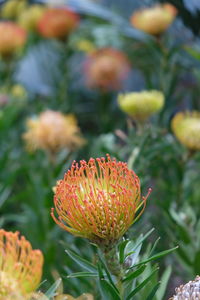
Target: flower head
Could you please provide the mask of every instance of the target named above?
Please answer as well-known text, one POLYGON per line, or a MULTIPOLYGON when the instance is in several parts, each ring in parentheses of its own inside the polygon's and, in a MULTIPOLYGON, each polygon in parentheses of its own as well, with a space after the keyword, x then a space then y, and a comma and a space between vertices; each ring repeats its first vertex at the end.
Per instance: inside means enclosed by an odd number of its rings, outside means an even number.
POLYGON ((189 281, 187 284, 183 285, 179 286, 181 287, 176 288, 176 295, 175 295, 171 298, 168 300, 191 300, 195 299, 196 300, 200 300, 200 276, 197 276, 194 281, 189 281))
POLYGON ((176 8, 172 5, 168 3, 164 3, 166 4, 159 5, 153 6, 155 7, 143 9, 134 13, 131 18, 131 22, 134 27, 140 30, 152 35, 158 35, 164 32, 171 24, 174 20, 176 16, 177 12, 176 8))
POLYGON ((68 116, 56 111, 48 110, 41 113, 37 118, 33 119, 29 119, 27 122, 27 131, 24 135, 24 138, 27 143, 28 148, 33 151, 33 150, 40 149, 46 150, 54 153, 64 148, 72 150, 81 146, 85 143, 85 140, 81 137, 79 127, 77 126, 77 122, 74 116, 70 114, 68 116))
POLYGON ((85 161, 80 161, 80 164, 74 162, 70 170, 65 174, 64 179, 59 181, 56 187, 55 192, 54 202, 58 218, 54 215, 54 209, 52 209, 52 217, 59 226, 77 236, 84 237, 98 244, 111 244, 116 242, 128 229, 136 221, 136 215, 140 209, 140 215, 144 208, 147 197, 141 197, 140 192, 140 184, 139 179, 133 171, 128 169, 127 164, 122 162, 117 162, 108 155, 107 159, 103 158, 90 159, 88 163, 85 161))
POLYGON ((35 290, 40 282, 42 274, 43 256, 40 250, 33 250, 30 244, 22 235, 20 239, 18 232, 7 232, 0 228, 0 298, 1 300, 5 299, 9 300, 14 299, 23 299, 23 297, 27 296, 35 290), (21 298, 17 297, 21 294, 21 298))
POLYGON ((172 120, 172 129, 175 135, 179 141, 189 149, 194 150, 200 150, 200 112, 196 111, 191 112, 187 111, 187 112, 178 112, 172 120))
POLYGON ((44 37, 49 38, 56 38, 61 39, 65 38, 78 26, 79 22, 79 16, 75 13, 72 11, 68 9, 58 8, 48 8, 40 19, 37 26, 38 28, 39 33, 44 37))
POLYGON ((18 50, 23 47, 26 41, 26 34, 25 30, 16 24, 12 22, 2 22, 4 21, 0 22, 0 55, 5 56, 9 56, 16 52, 18 50))
POLYGON ((96 48, 95 48, 94 44, 90 41, 85 39, 81 39, 80 41, 79 39, 75 45, 75 48, 76 50, 84 52, 88 54, 94 52, 96 48))
POLYGON ((127 77, 130 70, 130 66, 127 58, 125 54, 118 50, 111 48, 102 48, 104 49, 99 49, 91 53, 88 57, 85 64, 85 69, 87 85, 92 88, 99 88, 103 90, 116 90, 120 88, 123 80, 127 77))
POLYGON ((7 0, 9 1, 5 1, 1 8, 1 16, 4 18, 10 19, 14 19, 18 17, 18 16, 22 11, 26 9, 27 5, 27 1, 25 0, 7 0))
POLYGON ((140 121, 144 121, 154 114, 158 112, 163 108, 164 104, 164 96, 162 92, 154 90, 151 91, 133 92, 125 94, 119 94, 118 98, 118 102, 121 109, 129 115, 136 120, 140 121))
POLYGON ((18 22, 20 25, 22 27, 28 31, 34 31, 37 29, 37 25, 39 21, 43 15, 46 9, 44 6, 35 4, 31 6, 25 10, 19 15, 18 22))
POLYGON ((26 90, 23 86, 19 84, 14 84, 16 85, 13 85, 10 91, 12 96, 16 98, 26 98, 27 96, 27 92, 26 90))

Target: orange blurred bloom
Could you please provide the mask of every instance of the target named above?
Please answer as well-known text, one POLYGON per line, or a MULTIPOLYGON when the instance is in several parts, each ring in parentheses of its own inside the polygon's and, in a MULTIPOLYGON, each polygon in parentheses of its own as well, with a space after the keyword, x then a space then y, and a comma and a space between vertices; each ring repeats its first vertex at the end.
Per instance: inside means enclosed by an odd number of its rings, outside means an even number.
POLYGON ((68 9, 58 8, 50 8, 45 11, 43 15, 40 19, 38 23, 38 30, 40 34, 44 37, 49 38, 55 38, 62 39, 66 37, 78 26, 79 22, 79 16, 75 13, 72 11, 68 9))
POLYGON ((121 87, 123 80, 127 77, 130 70, 130 65, 128 60, 125 54, 120 51, 113 48, 102 48, 104 49, 99 49, 90 54, 87 59, 85 64, 85 68, 87 85, 92 88, 99 88, 103 90, 117 90, 121 87))
POLYGON ((146 202, 147 196, 141 198, 140 189, 140 182, 138 177, 133 171, 128 169, 127 164, 122 162, 118 162, 107 154, 107 159, 103 158, 90 159, 88 163, 82 159, 79 164, 74 162, 70 170, 65 174, 64 179, 59 181, 55 190, 54 202, 58 218, 54 214, 53 207, 51 214, 56 223, 65 230, 77 236, 84 237, 100 245, 108 245, 116 242, 121 237, 143 212, 146 202), (136 216, 140 209, 140 213, 136 216))
POLYGON ((41 113, 37 118, 33 119, 29 119, 27 122, 27 131, 23 136, 27 144, 28 148, 32 151, 38 149, 42 149, 54 153, 64 148, 71 150, 78 148, 83 145, 85 141, 80 134, 80 130, 78 126, 77 127, 77 122, 74 116, 70 114, 66 115, 56 111, 48 110, 41 113))
POLYGON ((23 299, 28 299, 28 295, 30 295, 38 286, 40 282, 42 274, 43 256, 40 250, 33 250, 31 245, 23 236, 19 237, 19 232, 7 232, 0 228, 0 300, 23 299))
POLYGON ((158 5, 157 5, 153 7, 140 10, 135 12, 131 17, 131 22, 134 27, 149 34, 156 35, 158 35, 164 32, 171 24, 174 20, 176 16, 177 12, 177 9, 172 5, 168 3, 162 4, 158 5))
POLYGON ((18 50, 23 47, 26 41, 26 31, 22 28, 16 24, 12 22, 7 22, 4 21, 0 22, 0 55, 5 56, 9 56, 16 52, 18 50))

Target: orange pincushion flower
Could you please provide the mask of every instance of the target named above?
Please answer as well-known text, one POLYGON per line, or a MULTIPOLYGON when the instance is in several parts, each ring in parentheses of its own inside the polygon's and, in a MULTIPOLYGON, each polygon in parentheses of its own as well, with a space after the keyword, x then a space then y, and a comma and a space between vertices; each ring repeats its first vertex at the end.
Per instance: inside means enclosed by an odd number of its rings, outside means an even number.
POLYGON ((38 23, 38 30, 41 35, 47 38, 55 38, 62 39, 66 37, 78 26, 79 22, 79 16, 75 13, 72 11, 68 9, 58 8, 50 8, 45 11, 43 15, 40 19, 38 23))
POLYGON ((42 276, 43 256, 40 250, 33 250, 30 244, 22 235, 20 239, 18 232, 7 232, 0 228, 0 300, 7 299, 23 299, 30 294, 37 288, 42 276))
POLYGON ((125 54, 118 50, 111 48, 102 48, 104 49, 99 49, 95 51, 89 55, 86 61, 85 68, 87 85, 92 88, 99 88, 103 90, 118 90, 121 86, 123 80, 127 77, 130 70, 130 65, 127 58, 125 54))
POLYGON ((29 119, 27 122, 27 131, 23 136, 26 142, 29 149, 31 150, 42 149, 54 153, 64 148, 72 150, 81 146, 85 143, 85 140, 81 137, 79 127, 77 126, 77 122, 74 116, 70 114, 66 115, 56 111, 48 110, 41 113, 37 118, 33 119, 29 119))
POLYGON ((4 21, 0 22, 0 55, 4 56, 8 56, 14 53, 21 48, 22 48, 26 41, 26 31, 22 28, 16 24, 12 22, 2 22, 4 21))
POLYGON ((174 20, 176 16, 177 12, 177 9, 172 5, 168 3, 166 3, 161 5, 157 5, 153 7, 144 9, 137 11, 132 15, 131 20, 132 25, 136 28, 149 34, 156 35, 158 35, 164 32, 171 24, 174 20))
POLYGON ((139 179, 133 171, 128 169, 127 164, 122 162, 117 162, 108 155, 107 160, 103 158, 90 159, 88 163, 82 160, 79 164, 74 162, 70 170, 65 174, 64 179, 59 181, 55 190, 54 204, 58 215, 58 220, 54 214, 54 210, 52 207, 52 217, 59 226, 77 236, 84 237, 98 244, 111 244, 116 242, 128 229, 135 221, 143 211, 145 206, 147 197, 141 197, 140 192, 140 183, 139 179), (137 218, 136 214, 140 208, 143 208, 137 218))

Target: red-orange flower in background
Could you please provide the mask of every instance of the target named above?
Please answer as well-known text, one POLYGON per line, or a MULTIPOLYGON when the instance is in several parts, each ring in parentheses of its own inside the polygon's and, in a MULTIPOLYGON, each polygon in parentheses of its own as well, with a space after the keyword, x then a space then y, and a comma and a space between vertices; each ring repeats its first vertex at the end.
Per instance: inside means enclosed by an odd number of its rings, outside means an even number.
POLYGON ((99 49, 90 54, 86 60, 85 66, 86 80, 87 85, 92 88, 99 88, 103 90, 117 90, 121 88, 123 80, 127 78, 130 70, 130 65, 128 59, 124 53, 116 49, 112 48, 102 48, 104 49, 99 49))
POLYGON ((17 298, 17 299, 23 299, 27 296, 31 294, 37 288, 42 276, 43 256, 40 250, 33 250, 31 245, 23 236, 19 237, 19 232, 7 232, 1 228, 0 233, 0 300, 5 299, 9 300, 17 298), (18 298, 19 296, 22 298, 18 298))
POLYGON ((24 45, 26 41, 26 31, 22 28, 16 24, 12 22, 7 22, 4 21, 0 22, 0 55, 5 56, 10 56, 24 46, 24 45))
POLYGON ((54 209, 52 209, 52 216, 56 223, 65 230, 77 236, 84 237, 100 245, 105 245, 114 244, 128 229, 136 220, 143 211, 146 203, 147 196, 141 198, 140 189, 140 182, 138 177, 133 171, 128 169, 127 164, 123 162, 117 162, 108 155, 107 159, 103 158, 90 159, 88 163, 82 159, 79 164, 74 162, 70 170, 65 174, 64 179, 58 182, 55 191, 54 202, 58 218, 54 214, 54 209))
POLYGON ((50 8, 45 11, 43 15, 40 19, 38 23, 38 30, 41 35, 47 38, 55 38, 62 39, 68 36, 78 25, 80 20, 78 15, 74 12, 68 9, 58 8, 50 8))
POLYGON ((153 7, 143 9, 135 12, 131 17, 131 22, 134 27, 149 34, 156 35, 158 35, 162 33, 171 25, 175 18, 177 13, 177 9, 172 5, 168 3, 163 3, 165 4, 160 4, 153 7))

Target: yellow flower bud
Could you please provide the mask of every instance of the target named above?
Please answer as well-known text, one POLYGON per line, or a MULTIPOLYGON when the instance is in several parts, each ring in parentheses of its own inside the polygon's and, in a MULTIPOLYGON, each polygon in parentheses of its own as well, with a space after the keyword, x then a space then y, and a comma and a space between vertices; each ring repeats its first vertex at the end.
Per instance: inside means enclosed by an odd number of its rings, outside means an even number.
POLYGON ((177 12, 176 8, 172 5, 167 3, 161 5, 157 5, 153 7, 140 10, 135 12, 131 17, 131 22, 134 27, 149 34, 156 35, 158 35, 164 32, 171 24, 174 20, 176 16, 177 12))
POLYGON ((13 19, 17 18, 20 13, 26 8, 27 4, 26 0, 9 0, 5 2, 6 3, 2 5, 1 12, 1 16, 4 18, 13 19))
POLYGON ((47 8, 41 5, 33 5, 31 6, 20 14, 18 19, 18 23, 24 28, 28 31, 35 31, 37 28, 37 24, 40 19, 43 15, 46 9, 47 8))
POLYGON ((77 50, 87 53, 92 53, 96 49, 94 45, 91 41, 83 39, 81 40, 79 40, 76 44, 76 46, 75 44, 77 50))
POLYGON ((188 112, 178 112, 172 120, 172 129, 175 135, 179 141, 189 149, 194 150, 200 150, 200 112, 196 111, 191 111, 193 112, 186 111, 188 112))
POLYGON ((24 87, 23 86, 19 84, 15 84, 11 89, 11 95, 16 98, 25 98, 27 95, 27 93, 24 87))
POLYGON ((126 112, 129 115, 134 119, 140 121, 144 121, 148 119, 149 117, 158 112, 163 108, 164 104, 164 96, 162 92, 154 90, 150 91, 132 92, 125 94, 119 94, 118 98, 118 102, 120 107, 122 111, 126 112))

